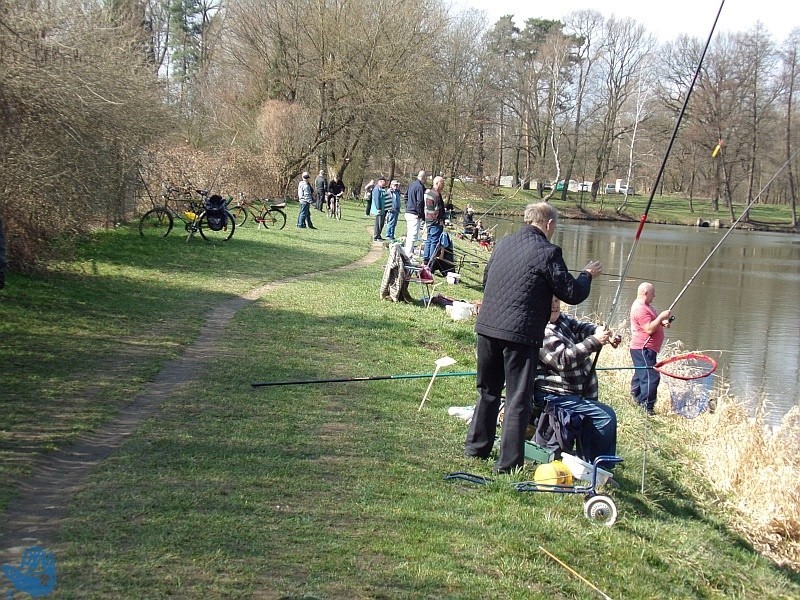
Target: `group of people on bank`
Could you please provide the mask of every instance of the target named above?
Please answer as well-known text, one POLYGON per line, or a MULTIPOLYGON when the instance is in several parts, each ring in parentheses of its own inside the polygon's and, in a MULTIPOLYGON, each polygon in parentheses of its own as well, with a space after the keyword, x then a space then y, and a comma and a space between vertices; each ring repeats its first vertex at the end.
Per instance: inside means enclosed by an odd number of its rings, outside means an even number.
MULTIPOLYGON (((569 273, 560 248, 551 242, 558 220, 556 209, 544 201, 526 206, 523 228, 497 242, 484 271, 484 293, 475 328, 477 335, 477 401, 465 442, 465 456, 486 459, 494 447, 499 413, 502 405, 504 413, 499 454, 493 470, 505 474, 524 466, 524 445, 535 413, 556 420, 563 411, 577 416, 582 425, 577 437, 578 454, 590 463, 598 456, 616 454, 617 418, 612 407, 598 400, 598 382, 591 356, 607 343, 616 347, 622 338, 601 325, 577 320, 561 311, 561 301, 576 306, 589 296, 592 280, 602 272, 602 263, 591 260, 577 277, 569 273)), ((631 397, 648 414, 653 414, 660 377, 654 367, 672 312, 656 312, 651 303, 655 294, 652 283, 641 283, 631 310, 631 357, 636 368, 631 381, 631 397)), ((403 252, 411 260, 423 226, 426 230, 422 260, 427 265, 438 248, 448 214, 443 197, 444 177, 434 177, 430 188, 426 188, 427 173, 421 170, 405 192, 406 233, 403 252)), ((374 218, 373 241, 394 240, 403 201, 399 181, 380 177, 365 186, 366 215, 374 218)), ((309 208, 315 197, 321 210, 320 198, 331 191, 331 184, 321 185, 319 176, 313 191, 305 172, 298 191, 301 206, 298 227, 312 227, 309 208)), ((481 230, 468 206, 464 216, 464 225, 481 230)))
MULTIPOLYGON (((465 457, 488 459, 495 443, 499 411, 505 398, 499 456, 493 466, 496 473, 508 473, 524 467, 525 443, 535 410, 548 418, 560 418, 560 411, 577 415, 582 426, 576 436, 579 455, 589 462, 602 455, 616 455, 617 418, 613 408, 598 401, 598 383, 591 356, 605 344, 618 345, 622 338, 602 326, 574 319, 561 311, 561 302, 578 305, 588 297, 592 282, 602 271, 602 263, 591 260, 576 278, 569 272, 559 247, 550 242, 557 226, 557 211, 545 201, 526 206, 523 226, 519 231, 500 240, 491 255, 484 274, 484 294, 476 322, 477 344, 477 402, 465 441, 465 457)), ((639 286, 637 299, 631 309, 632 339, 630 353, 636 369, 631 382, 631 396, 648 414, 652 414, 658 385, 658 373, 652 369, 664 338, 663 329, 669 326, 671 314, 668 310, 657 313, 651 304, 654 297, 653 285, 645 281, 639 286)))
MULTIPOLYGON (((444 187, 444 178, 440 176, 434 177, 430 188, 426 188, 427 174, 424 170, 419 172, 416 179, 409 185, 405 195, 405 203, 404 218, 406 222, 406 233, 403 251, 408 258, 413 260, 415 256, 415 244, 419 241, 423 225, 426 232, 422 259, 424 264, 428 264, 439 246, 444 229, 446 217, 446 210, 442 192, 444 187)), ((367 214, 374 217, 373 241, 395 241, 396 226, 402 206, 400 186, 398 180, 392 180, 386 191, 386 177, 380 177, 375 181, 371 181, 365 188, 369 198, 366 209, 367 214)))
POLYGON ((297 228, 305 228, 316 229, 312 222, 311 215, 311 206, 314 205, 318 211, 323 211, 323 205, 330 216, 332 203, 341 201, 344 195, 345 187, 336 174, 333 175, 329 183, 326 178, 324 170, 320 170, 312 188, 310 181, 310 175, 307 171, 302 173, 301 179, 298 185, 298 198, 300 206, 297 223, 297 228))
MULTIPOLYGON (((399 218, 402 212, 406 225, 406 232, 403 251, 410 260, 416 260, 415 245, 420 241, 423 225, 426 231, 422 255, 422 262, 427 265, 439 246, 444 229, 447 213, 443 196, 444 178, 440 176, 434 177, 430 188, 426 188, 427 174, 423 169, 409 185, 404 197, 398 180, 394 179, 388 182, 383 175, 365 185, 365 214, 374 218, 372 241, 396 241, 399 218)), ((324 171, 320 171, 312 187, 308 171, 303 173, 298 188, 298 199, 301 205, 296 227, 315 229, 311 217, 312 203, 319 211, 334 198, 341 199, 346 188, 335 175, 327 182, 324 171)))

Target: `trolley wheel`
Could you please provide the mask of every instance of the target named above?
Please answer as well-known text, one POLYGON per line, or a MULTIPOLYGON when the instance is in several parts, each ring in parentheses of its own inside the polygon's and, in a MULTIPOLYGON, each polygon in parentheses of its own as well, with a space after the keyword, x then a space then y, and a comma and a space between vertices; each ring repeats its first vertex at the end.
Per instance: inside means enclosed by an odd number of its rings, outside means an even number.
POLYGON ((596 495, 585 501, 584 508, 584 515, 589 519, 597 522, 609 527, 613 526, 617 519, 618 514, 616 506, 614 502, 610 497, 602 495, 596 495))

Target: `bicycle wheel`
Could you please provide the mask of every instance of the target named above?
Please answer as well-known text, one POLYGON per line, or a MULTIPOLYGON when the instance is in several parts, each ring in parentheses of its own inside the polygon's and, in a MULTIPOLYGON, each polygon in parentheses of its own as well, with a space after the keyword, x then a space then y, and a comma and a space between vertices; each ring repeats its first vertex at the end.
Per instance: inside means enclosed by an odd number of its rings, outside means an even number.
POLYGON ((261 214, 262 223, 265 228, 282 229, 285 227, 286 221, 286 215, 279 209, 274 209, 266 208, 261 214))
POLYGON ((327 203, 326 210, 326 216, 329 218, 333 216, 332 203, 334 201, 333 199, 329 199, 327 203))
POLYGON ((213 229, 209 223, 208 211, 204 211, 199 220, 199 231, 201 235, 205 240, 215 242, 226 241, 232 237, 234 233, 236 225, 236 221, 229 211, 225 211, 225 216, 224 223, 220 229, 213 229))
POLYGON ((341 220, 342 216, 342 210, 341 206, 342 202, 341 198, 340 198, 336 200, 335 211, 335 217, 337 220, 341 220))
POLYGON ((173 218, 170 212, 162 207, 154 208, 144 214, 141 218, 139 224, 139 231, 141 236, 146 237, 165 237, 171 232, 173 225, 173 218))
POLYGON ((237 227, 242 227, 247 220, 248 216, 248 211, 246 206, 240 204, 229 208, 229 211, 233 217, 235 221, 237 227))

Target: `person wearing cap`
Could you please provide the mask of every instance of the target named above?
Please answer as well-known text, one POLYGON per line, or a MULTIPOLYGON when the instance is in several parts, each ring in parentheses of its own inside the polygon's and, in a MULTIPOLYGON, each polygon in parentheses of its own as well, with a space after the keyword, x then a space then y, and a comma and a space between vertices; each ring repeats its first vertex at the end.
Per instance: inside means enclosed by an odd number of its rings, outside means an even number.
POLYGON ((315 204, 317 210, 322 211, 323 202, 327 200, 328 183, 325 177, 324 170, 320 170, 314 185, 316 199, 315 204))
POLYGON ((298 215, 297 228, 305 228, 316 229, 311 220, 310 207, 313 202, 313 190, 310 181, 310 176, 308 172, 303 172, 298 188, 298 197, 300 204, 300 210, 298 215))
POLYGON ((388 194, 389 198, 386 208, 387 215, 386 218, 386 231, 387 239, 391 241, 395 241, 395 230, 398 219, 401 203, 401 199, 400 184, 398 180, 392 180, 390 186, 388 194))
POLYGON ((373 233, 373 241, 383 241, 381 234, 385 223, 386 203, 385 187, 386 183, 386 178, 381 175, 376 182, 375 186, 372 191, 371 198, 371 202, 370 215, 375 217, 375 221, 373 233))

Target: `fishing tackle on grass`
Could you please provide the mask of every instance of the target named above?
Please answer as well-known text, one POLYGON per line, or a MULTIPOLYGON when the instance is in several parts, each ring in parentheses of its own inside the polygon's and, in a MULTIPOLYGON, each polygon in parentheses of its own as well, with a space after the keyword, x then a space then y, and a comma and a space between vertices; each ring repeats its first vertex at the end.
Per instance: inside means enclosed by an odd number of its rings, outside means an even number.
MULTIPOLYGON (((717 363, 712 358, 696 353, 690 353, 668 358, 651 367, 622 366, 614 367, 597 367, 597 370, 619 370, 654 369, 669 377, 685 379, 692 379, 710 375, 717 368, 717 363), (681 375, 681 373, 690 373, 686 366, 687 361, 701 357, 707 371, 713 364, 713 368, 708 373, 691 376, 681 375)), ((477 376, 477 371, 462 371, 460 372, 437 372, 409 374, 375 375, 370 376, 335 378, 285 380, 252 382, 251 387, 262 387, 296 385, 304 385, 334 383, 346 383, 368 381, 432 378, 435 374, 436 378, 449 377, 477 376)))

